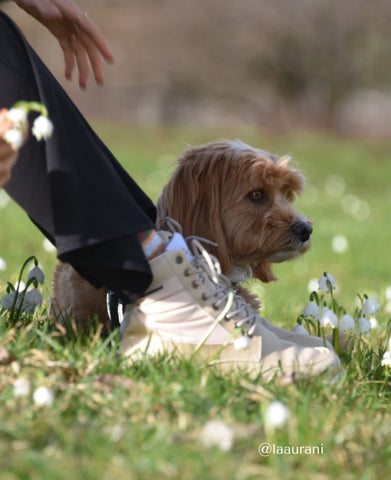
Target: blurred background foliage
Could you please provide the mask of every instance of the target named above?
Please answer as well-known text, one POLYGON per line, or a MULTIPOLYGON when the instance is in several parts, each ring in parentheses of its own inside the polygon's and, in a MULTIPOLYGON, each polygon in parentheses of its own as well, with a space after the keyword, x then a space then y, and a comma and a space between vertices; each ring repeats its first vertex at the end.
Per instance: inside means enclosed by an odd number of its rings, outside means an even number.
POLYGON ((143 124, 189 123, 206 125, 246 123, 283 131, 295 127, 332 129, 340 133, 352 135, 388 135, 391 121, 391 91, 389 79, 391 75, 390 46, 391 2, 387 0, 294 0, 109 0, 79 0, 79 4, 101 27, 114 51, 116 65, 107 69, 105 90, 91 85, 86 92, 80 92, 77 85, 72 85, 63 80, 63 59, 57 43, 44 28, 10 3, 6 8, 84 113, 89 117, 131 121, 143 124))
MULTIPOLYGON (((381 301, 390 282, 389 242, 391 227, 388 220, 391 201, 390 164, 391 87, 388 80, 391 76, 390 48, 391 2, 387 0, 295 0, 109 0, 77 0, 82 8, 99 23, 113 49, 116 64, 106 68, 106 85, 102 88, 91 83, 86 91, 80 91, 76 79, 71 83, 64 79, 62 54, 56 41, 43 27, 12 4, 6 4, 6 9, 113 153, 152 199, 156 200, 174 167, 174 163, 190 143, 194 145, 222 138, 236 138, 278 154, 291 154, 308 179, 308 189, 297 206, 315 222, 313 249, 302 259, 275 267, 280 283, 258 287, 265 314, 271 318, 294 320, 307 300, 307 282, 327 270, 337 277, 344 300, 351 301, 355 293, 364 291, 381 301), (334 243, 341 240, 347 244, 344 251, 336 250, 334 243)), ((46 252, 41 234, 31 224, 22 211, 4 194, 0 198, 0 220, 7 228, 0 229, 0 264, 0 282, 16 281, 18 269, 28 255, 36 254, 49 276, 55 261, 55 252, 46 252)), ((386 311, 391 312, 391 299, 386 311)))

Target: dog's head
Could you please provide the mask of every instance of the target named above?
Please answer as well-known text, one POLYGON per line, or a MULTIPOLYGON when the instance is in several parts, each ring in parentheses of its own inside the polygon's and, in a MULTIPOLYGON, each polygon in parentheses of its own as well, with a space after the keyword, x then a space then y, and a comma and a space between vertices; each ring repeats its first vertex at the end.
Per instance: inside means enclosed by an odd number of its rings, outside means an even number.
POLYGON ((253 148, 239 141, 220 141, 188 149, 178 161, 178 165, 164 189, 157 203, 158 211, 157 228, 164 228, 165 217, 170 216, 182 225, 184 236, 195 235, 209 239, 217 243, 217 248, 205 246, 219 258, 223 272, 227 274, 236 266, 252 266, 254 277, 266 282, 276 279, 271 268, 271 264, 285 261, 301 255, 309 249, 312 230, 310 222, 296 211, 293 204, 296 195, 301 193, 304 187, 304 178, 301 172, 289 166, 290 156, 278 157, 265 151, 253 148))

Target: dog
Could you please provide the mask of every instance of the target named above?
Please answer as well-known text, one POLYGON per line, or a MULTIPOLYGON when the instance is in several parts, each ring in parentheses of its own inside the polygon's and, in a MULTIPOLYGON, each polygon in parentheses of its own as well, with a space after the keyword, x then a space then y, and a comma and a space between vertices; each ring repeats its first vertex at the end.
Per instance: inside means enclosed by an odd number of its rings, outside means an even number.
MULTIPOLYGON (((157 230, 167 229, 166 218, 170 217, 181 224, 184 237, 194 235, 210 240, 213 244, 206 243, 204 247, 218 258, 223 272, 256 309, 259 305, 256 299, 244 289, 240 289, 239 284, 251 275, 265 283, 276 280, 271 265, 292 259, 305 253, 311 246, 312 223, 295 209, 294 200, 304 189, 305 179, 302 173, 291 165, 291 158, 287 156, 280 157, 250 146, 240 141, 229 141, 223 140, 189 148, 177 162, 177 166, 157 201, 157 230)), ((84 325, 95 312, 104 323, 110 323, 105 308, 106 289, 95 288, 86 281, 68 264, 59 263, 54 270, 52 304, 55 312, 72 312, 78 322, 84 325)))

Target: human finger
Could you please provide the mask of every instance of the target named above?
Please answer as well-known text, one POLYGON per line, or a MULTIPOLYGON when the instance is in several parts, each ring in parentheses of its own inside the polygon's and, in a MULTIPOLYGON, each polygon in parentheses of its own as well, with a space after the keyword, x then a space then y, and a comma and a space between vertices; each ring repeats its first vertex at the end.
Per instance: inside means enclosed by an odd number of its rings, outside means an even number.
POLYGON ((56 6, 60 11, 64 19, 74 25, 88 36, 96 46, 105 60, 112 64, 114 60, 112 53, 104 36, 95 22, 89 17, 87 13, 82 11, 73 0, 55 0, 56 6))
POLYGON ((65 35, 58 38, 58 40, 61 48, 63 52, 65 65, 65 77, 69 80, 71 79, 75 64, 75 58, 73 50, 71 43, 71 36, 65 35))
POLYGON ((0 111, 0 137, 2 141, 5 142, 5 140, 1 138, 2 135, 9 129, 13 127, 13 122, 9 119, 8 114, 8 110, 4 108, 3 107, 0 111))
POLYGON ((3 142, 0 142, 0 187, 4 186, 10 180, 11 176, 11 172, 12 168, 16 162, 18 153, 12 150, 11 146, 9 145, 2 138, 3 142))
POLYGON ((76 61, 77 66, 79 73, 79 84, 82 89, 87 88, 87 83, 89 71, 89 67, 88 58, 85 48, 75 34, 72 34, 70 38, 71 47, 73 51, 76 61))
POLYGON ((92 68, 94 75, 95 79, 97 83, 102 85, 104 82, 103 67, 103 63, 102 58, 94 42, 83 32, 79 30, 78 34, 78 38, 83 46, 85 50, 92 68))

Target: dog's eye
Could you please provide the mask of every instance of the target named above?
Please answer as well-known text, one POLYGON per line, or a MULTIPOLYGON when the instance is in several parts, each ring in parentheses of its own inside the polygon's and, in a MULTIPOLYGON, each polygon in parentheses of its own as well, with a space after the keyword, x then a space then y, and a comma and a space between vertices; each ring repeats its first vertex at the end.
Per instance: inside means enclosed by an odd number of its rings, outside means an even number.
POLYGON ((264 194, 261 190, 258 190, 251 192, 248 194, 248 198, 253 201, 255 202, 259 202, 264 199, 264 194))
POLYGON ((289 202, 293 202, 295 198, 295 197, 294 193, 291 191, 287 191, 289 192, 285 192, 285 197, 289 202))

